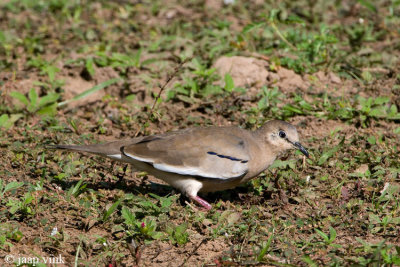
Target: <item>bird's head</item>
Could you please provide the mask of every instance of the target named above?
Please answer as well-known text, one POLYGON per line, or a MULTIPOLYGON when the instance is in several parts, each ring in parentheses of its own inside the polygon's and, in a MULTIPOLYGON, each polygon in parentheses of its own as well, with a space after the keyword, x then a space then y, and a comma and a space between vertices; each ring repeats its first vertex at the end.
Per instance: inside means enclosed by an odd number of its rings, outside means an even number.
POLYGON ((296 128, 292 125, 286 122, 278 120, 269 121, 256 131, 260 134, 262 134, 266 142, 273 147, 276 152, 281 153, 287 150, 292 149, 297 149, 301 151, 305 156, 309 157, 309 153, 300 143, 298 134, 296 128))

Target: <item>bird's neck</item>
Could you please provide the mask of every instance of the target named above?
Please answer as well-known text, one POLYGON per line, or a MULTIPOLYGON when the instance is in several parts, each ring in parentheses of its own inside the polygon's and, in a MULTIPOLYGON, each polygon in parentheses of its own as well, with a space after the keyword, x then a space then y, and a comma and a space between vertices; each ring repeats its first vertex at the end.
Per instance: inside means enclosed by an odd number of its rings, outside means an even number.
POLYGON ((279 148, 274 145, 271 141, 270 138, 267 133, 269 132, 265 125, 259 128, 255 131, 253 133, 254 138, 256 139, 259 146, 261 146, 261 149, 270 155, 272 155, 275 159, 279 154, 279 148))

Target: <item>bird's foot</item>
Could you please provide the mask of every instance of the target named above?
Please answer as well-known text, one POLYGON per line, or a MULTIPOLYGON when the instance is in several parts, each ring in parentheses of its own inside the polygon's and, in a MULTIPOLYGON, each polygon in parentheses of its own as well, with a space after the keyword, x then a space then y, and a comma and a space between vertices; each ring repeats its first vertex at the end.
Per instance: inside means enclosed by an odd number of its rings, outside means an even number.
POLYGON ((212 206, 207 201, 203 199, 198 196, 190 196, 190 200, 191 199, 195 202, 201 205, 205 210, 206 211, 207 211, 211 210, 212 206))

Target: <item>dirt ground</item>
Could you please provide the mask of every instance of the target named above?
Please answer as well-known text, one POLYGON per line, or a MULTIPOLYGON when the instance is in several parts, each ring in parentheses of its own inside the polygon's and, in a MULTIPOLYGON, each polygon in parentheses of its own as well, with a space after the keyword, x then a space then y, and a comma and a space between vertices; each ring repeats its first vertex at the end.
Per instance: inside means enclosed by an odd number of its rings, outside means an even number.
MULTIPOLYGON (((260 18, 257 9, 270 7, 262 1, 237 2, 231 6, 220 1, 198 1, 182 4, 172 1, 118 1, 111 3, 100 1, 85 1, 85 8, 63 2, 26 4, 9 1, 0 5, 1 113, 20 116, 10 127, 3 126, 0 137, 0 178, 4 185, 21 181, 24 185, 7 192, 0 186, 0 261, 11 266, 8 256, 13 255, 14 262, 29 257, 62 257, 56 266, 301 266, 400 265, 400 162, 398 158, 400 142, 400 118, 393 119, 384 112, 393 106, 400 111, 399 32, 371 20, 370 34, 358 50, 347 54, 345 62, 333 57, 308 69, 297 71, 284 63, 283 58, 296 58, 298 50, 279 49, 284 43, 276 32, 271 50, 258 47, 265 40, 247 36, 243 29, 260 18), (165 183, 145 173, 135 172, 128 165, 92 156, 49 150, 47 144, 87 144, 165 132, 189 127, 237 125, 250 130, 273 118, 283 119, 296 126, 303 144, 311 153, 310 160, 290 151, 279 159, 288 164, 270 169, 253 181, 236 189, 203 195, 214 206, 211 212, 199 211, 193 203, 165 183), (31 100, 32 88, 40 99, 52 92, 60 96, 54 103, 69 102, 56 107, 54 113, 40 114, 41 107, 31 109, 11 92, 19 92, 31 100), (156 238, 127 223, 122 214, 123 207, 130 209, 138 222, 156 222, 155 231, 163 236, 156 238), (381 107, 377 115, 365 110, 361 99, 387 97, 383 104, 376 103, 370 108, 381 107), (179 244, 180 233, 168 231, 170 225, 186 225, 187 240, 179 244), (89 89, 115 78, 119 80, 84 97, 76 97, 89 89), (225 77, 228 72, 237 90, 228 91, 225 77), (153 195, 173 201, 167 209, 162 209, 163 201, 153 195), (387 33, 372 40, 373 32, 383 28, 387 33), (267 96, 263 108, 260 102, 274 87, 278 95, 267 96), (356 61, 352 57, 368 58, 368 63, 356 61), (134 61, 138 50, 142 48, 139 63, 134 61), (376 52, 383 56, 378 60, 369 58, 376 52), (221 93, 206 93, 216 88, 223 88, 221 93), (346 115, 336 114, 336 110, 347 110, 346 115), (196 65, 195 58, 201 58, 202 66, 196 65), (346 72, 345 63, 355 68, 346 72), (111 53, 127 54, 127 59, 111 53), (112 204, 122 200, 113 210, 112 204), (214 67, 214 74, 205 74, 214 67), (242 37, 231 37, 240 32, 242 37), (264 85, 269 91, 263 94, 264 85)), ((323 23, 352 25, 369 9, 359 3, 321 6, 323 1, 315 1, 314 12, 327 9, 323 23)), ((289 1, 275 7, 291 14, 304 14, 304 20, 313 25, 299 7, 289 1)), ((337 50, 351 51, 352 47, 341 44, 337 50)), ((389 3, 383 1, 376 5, 383 11, 389 3)))

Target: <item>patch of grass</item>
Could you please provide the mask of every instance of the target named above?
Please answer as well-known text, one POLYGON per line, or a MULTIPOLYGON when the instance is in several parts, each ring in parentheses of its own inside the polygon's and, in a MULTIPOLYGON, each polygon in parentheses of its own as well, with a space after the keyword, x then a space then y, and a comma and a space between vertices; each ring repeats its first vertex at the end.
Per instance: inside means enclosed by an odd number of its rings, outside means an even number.
POLYGON ((56 112, 57 103, 55 102, 59 99, 60 95, 56 93, 50 93, 42 97, 39 97, 38 94, 34 88, 31 88, 28 94, 28 98, 23 94, 17 91, 10 92, 10 96, 22 103, 24 106, 23 108, 30 114, 36 113, 40 115, 54 116, 56 112))
POLYGON ((400 126, 398 60, 399 1, 356 1, 352 3, 329 1, 296 1, 262 2, 238 1, 218 6, 207 6, 212 2, 198 0, 182 3, 174 1, 108 2, 91 0, 86 2, 61 0, 43 1, 13 0, 0 3, 0 146, 0 253, 22 255, 28 250, 46 256, 61 254, 69 265, 207 265, 277 265, 344 266, 399 265, 400 250, 397 239, 399 226, 400 163, 398 159, 400 126), (44 149, 46 144, 63 143, 93 143, 196 126, 237 124, 251 130, 271 118, 288 120, 296 124, 303 143, 310 151, 311 158, 301 160, 299 152, 283 155, 264 173, 247 184, 232 190, 203 196, 214 205, 210 212, 195 211, 169 187, 160 186, 145 173, 132 174, 130 167, 103 159, 44 149), (277 76, 280 68, 293 69, 310 87, 286 88, 284 77, 243 88, 238 87, 232 74, 221 77, 212 65, 219 57, 233 55, 254 57, 265 62, 266 70, 277 76), (93 83, 90 89, 69 99, 65 98, 67 88, 60 76, 93 83), (103 89, 107 93, 101 100, 76 107, 70 105, 103 89))

